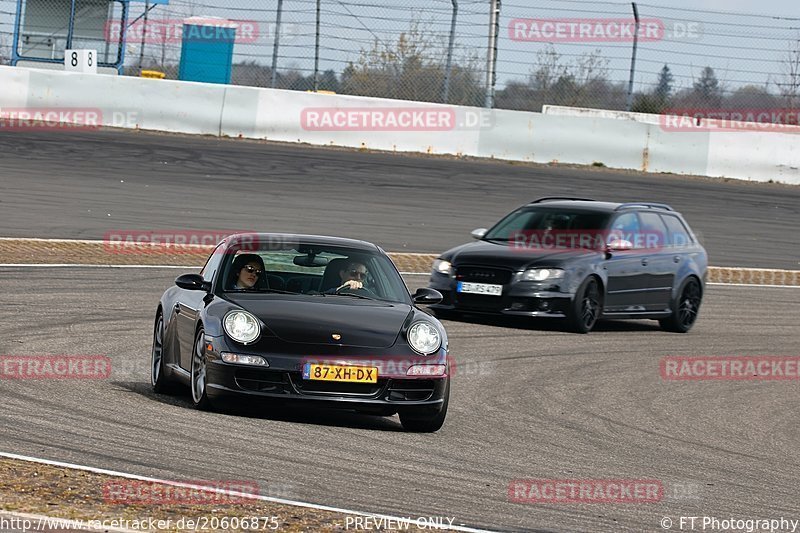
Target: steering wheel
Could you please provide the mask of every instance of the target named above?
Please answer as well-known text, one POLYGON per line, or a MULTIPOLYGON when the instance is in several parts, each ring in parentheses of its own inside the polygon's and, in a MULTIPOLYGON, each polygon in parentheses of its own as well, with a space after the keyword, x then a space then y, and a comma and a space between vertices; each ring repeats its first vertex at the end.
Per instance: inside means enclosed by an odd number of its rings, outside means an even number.
POLYGON ((362 288, 356 289, 352 289, 348 287, 341 288, 334 291, 338 294, 343 293, 352 293, 358 295, 366 296, 372 298, 378 298, 378 295, 371 290, 367 288, 362 286, 362 288))

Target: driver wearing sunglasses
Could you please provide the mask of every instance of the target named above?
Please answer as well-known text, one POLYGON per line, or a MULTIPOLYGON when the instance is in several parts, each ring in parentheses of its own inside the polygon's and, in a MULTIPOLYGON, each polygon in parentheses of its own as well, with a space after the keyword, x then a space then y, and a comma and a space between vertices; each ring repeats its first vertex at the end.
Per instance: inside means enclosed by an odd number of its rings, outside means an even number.
POLYGON ((362 263, 355 261, 351 261, 345 269, 339 271, 339 274, 342 284, 333 291, 334 293, 346 288, 352 290, 362 289, 368 272, 366 266, 362 263))
POLYGON ((237 256, 232 267, 232 273, 234 277, 232 290, 245 290, 254 289, 258 285, 263 285, 264 281, 260 284, 259 281, 265 278, 263 261, 260 256, 253 254, 244 254, 237 256))

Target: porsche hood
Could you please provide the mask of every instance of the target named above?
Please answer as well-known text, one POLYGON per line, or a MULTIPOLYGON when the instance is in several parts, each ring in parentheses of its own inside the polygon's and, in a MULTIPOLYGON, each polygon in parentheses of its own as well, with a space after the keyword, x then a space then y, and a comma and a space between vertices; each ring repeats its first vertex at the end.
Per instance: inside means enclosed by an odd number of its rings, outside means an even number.
POLYGON ((370 348, 388 348, 394 344, 406 321, 414 311, 410 305, 401 303, 377 302, 351 299, 345 296, 318 296, 311 299, 271 298, 267 299, 229 298, 232 302, 253 314, 262 321, 269 331, 283 341, 291 343, 335 345, 370 348))

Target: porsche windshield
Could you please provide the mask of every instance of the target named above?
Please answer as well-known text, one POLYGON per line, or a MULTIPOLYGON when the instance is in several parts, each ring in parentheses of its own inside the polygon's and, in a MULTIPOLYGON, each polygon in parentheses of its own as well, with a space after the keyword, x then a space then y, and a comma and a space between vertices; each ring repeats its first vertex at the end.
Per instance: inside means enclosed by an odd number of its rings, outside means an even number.
POLYGON ((391 261, 382 254, 356 249, 332 246, 301 244, 279 249, 241 250, 229 253, 221 270, 223 289, 228 292, 253 292, 299 294, 326 297, 348 297, 406 303, 411 303, 406 286, 391 261))

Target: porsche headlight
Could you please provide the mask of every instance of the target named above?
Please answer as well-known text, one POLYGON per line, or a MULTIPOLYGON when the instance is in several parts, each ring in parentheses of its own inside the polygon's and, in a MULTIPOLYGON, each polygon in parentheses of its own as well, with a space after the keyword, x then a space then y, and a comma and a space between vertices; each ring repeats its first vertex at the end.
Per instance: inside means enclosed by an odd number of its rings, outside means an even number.
POLYGON ((527 270, 522 274, 521 281, 545 281, 563 279, 564 275, 564 270, 550 268, 552 269, 531 269, 527 270))
POLYGON ((251 314, 245 311, 231 311, 224 317, 223 324, 226 333, 235 341, 244 344, 249 344, 255 341, 259 338, 261 332, 258 320, 251 314))
POLYGON ((438 351, 441 345, 441 335, 436 327, 428 322, 421 321, 413 324, 409 329, 407 334, 407 338, 410 345, 415 351, 423 355, 429 355, 438 351))
POLYGON ((436 259, 433 264, 433 270, 438 273, 450 276, 452 276, 453 272, 452 264, 446 260, 436 259))

